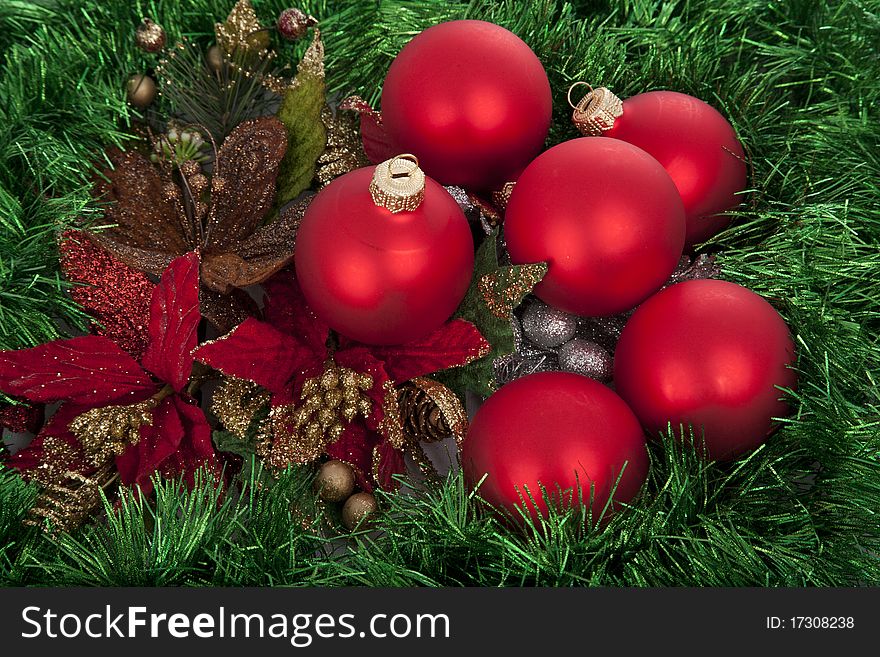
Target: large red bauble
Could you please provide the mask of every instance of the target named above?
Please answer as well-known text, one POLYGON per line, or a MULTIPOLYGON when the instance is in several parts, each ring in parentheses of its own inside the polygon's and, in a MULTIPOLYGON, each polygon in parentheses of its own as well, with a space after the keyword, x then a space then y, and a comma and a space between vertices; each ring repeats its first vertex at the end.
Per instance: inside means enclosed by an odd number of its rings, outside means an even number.
POLYGON ((636 417, 621 398, 602 384, 581 375, 559 372, 545 372, 520 378, 498 390, 477 411, 462 447, 462 464, 466 480, 472 488, 487 474, 479 490, 481 496, 496 507, 512 511, 526 499, 525 506, 534 517, 538 511, 546 516, 548 509, 539 484, 555 497, 558 487, 575 491, 573 499, 577 504, 579 486, 585 501, 590 499, 591 486, 594 486, 593 514, 602 512, 618 477, 623 472, 614 494, 614 501, 629 502, 639 490, 647 477, 648 461, 645 437, 636 417), (537 505, 537 510, 526 495, 526 486, 537 505))
POLYGON ((317 315, 338 332, 352 339, 371 344, 399 344, 420 338, 442 325, 453 313, 464 296, 472 276, 474 260, 473 241, 467 221, 455 200, 436 182, 426 178, 424 199, 416 210, 394 213, 373 203, 369 189, 375 167, 365 167, 339 177, 322 190, 309 206, 298 232, 295 253, 296 274, 307 302, 317 315))
POLYGON ((493 188, 508 181, 511 173, 527 164, 542 148, 551 120, 552 100, 549 82, 541 62, 526 44, 510 31, 491 23, 473 20, 460 20, 435 25, 419 34, 403 48, 391 65, 383 86, 381 105, 383 123, 397 149, 417 155, 424 172, 444 184, 477 189, 493 188))
POLYGON ((727 226, 731 218, 721 214, 737 206, 741 200, 739 193, 746 188, 746 165, 743 149, 731 125, 718 111, 703 101, 685 94, 669 91, 657 91, 637 95, 623 101, 623 115, 616 119, 612 128, 603 135, 623 140, 647 151, 663 165, 675 183, 683 200, 687 222, 686 245, 690 246, 704 241, 727 226))
POLYGON ((612 315, 630 309, 661 287, 676 267, 683 249, 685 224, 682 201, 670 177, 659 163, 642 150, 619 140, 597 137, 573 139, 553 147, 534 160, 518 178, 506 210, 504 228, 509 252, 513 263, 549 261, 548 273, 535 289, 535 294, 547 303, 568 312, 586 316, 612 315))
POLYGON ((794 388, 797 374, 787 366, 794 363, 794 347, 786 324, 774 308, 760 296, 737 284, 716 280, 692 280, 670 286, 641 305, 626 324, 617 346, 614 361, 614 378, 617 391, 627 401, 646 429, 654 433, 666 428, 669 421, 677 432, 679 425, 692 425, 697 442, 704 438, 709 456, 720 460, 729 459, 750 451, 763 443, 774 428, 773 417, 783 417, 789 410, 776 386, 794 388))

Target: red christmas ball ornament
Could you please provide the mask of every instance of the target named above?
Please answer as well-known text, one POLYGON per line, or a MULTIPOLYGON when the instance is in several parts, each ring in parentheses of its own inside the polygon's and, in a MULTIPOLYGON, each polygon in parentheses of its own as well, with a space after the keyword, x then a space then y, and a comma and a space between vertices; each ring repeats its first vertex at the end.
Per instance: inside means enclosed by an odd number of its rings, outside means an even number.
POLYGON ((614 377, 616 389, 648 431, 659 432, 671 421, 672 427, 692 425, 697 442, 704 438, 709 457, 721 460, 733 458, 754 449, 764 442, 775 426, 772 418, 784 416, 789 411, 777 387, 794 388, 797 374, 788 366, 794 363, 794 347, 784 320, 766 300, 746 288, 730 282, 706 279, 686 281, 666 288, 640 306, 627 323, 618 342, 614 359, 614 377))
POLYGON ((526 376, 501 387, 477 411, 462 447, 462 464, 466 480, 472 489, 486 476, 478 493, 493 506, 511 511, 522 503, 534 517, 537 511, 546 516, 548 508, 540 487, 557 500, 558 488, 574 490, 573 502, 577 504, 579 487, 586 502, 593 486, 593 515, 601 513, 619 476, 613 500, 627 503, 636 495, 647 477, 648 461, 645 437, 638 421, 624 401, 612 391, 594 380, 572 373, 546 372, 526 376), (535 503, 528 499, 526 486, 535 503))
POLYGON ((660 164, 643 150, 619 140, 595 137, 575 139, 553 147, 536 158, 519 177, 510 197, 505 216, 505 236, 512 261, 517 264, 544 261, 549 263, 548 273, 535 289, 535 294, 545 302, 565 311, 585 316, 613 315, 630 309, 661 287, 673 271, 681 256, 684 241, 685 223, 682 202, 673 182, 660 164))
POLYGON ((683 200, 687 223, 686 246, 690 247, 715 235, 729 224, 731 218, 723 214, 739 205, 742 191, 746 188, 747 175, 744 151, 732 127, 722 114, 705 102, 692 96, 672 91, 657 91, 640 94, 621 101, 604 87, 589 92, 574 108, 573 120, 584 135, 600 135, 625 141, 647 151, 665 168, 674 182, 683 200))
POLYGON ((529 162, 542 148, 551 120, 552 101, 549 81, 541 62, 527 45, 513 33, 495 24, 474 20, 459 20, 440 24, 423 31, 405 46, 392 63, 384 82, 381 105, 383 123, 396 147, 417 155, 426 173, 445 185, 458 185, 472 189, 490 189, 509 181, 511 174, 529 162))
POLYGON ((296 238, 295 271, 308 305, 332 328, 350 338, 370 344, 398 344, 421 338, 443 324, 453 314, 468 288, 475 260, 471 231, 459 206, 443 187, 424 175, 413 155, 403 155, 372 167, 360 168, 338 178, 322 189, 307 209, 296 238))

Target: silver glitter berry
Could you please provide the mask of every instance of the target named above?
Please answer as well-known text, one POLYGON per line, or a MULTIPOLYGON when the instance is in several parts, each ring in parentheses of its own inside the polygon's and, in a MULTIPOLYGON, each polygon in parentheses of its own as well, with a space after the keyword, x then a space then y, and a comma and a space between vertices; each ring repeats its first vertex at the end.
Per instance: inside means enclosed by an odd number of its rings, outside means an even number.
POLYGON ((486 235, 491 235, 494 229, 478 205, 474 204, 470 199, 466 190, 457 186, 446 186, 445 189, 453 198, 459 206, 469 222, 475 223, 479 223, 481 228, 486 235))
POLYGON ((600 381, 606 381, 611 378, 613 362, 611 356, 604 348, 597 344, 581 338, 576 338, 567 342, 559 348, 558 357, 560 369, 581 374, 600 381))
POLYGON ((629 315, 625 313, 624 314, 608 317, 578 318, 578 337, 583 338, 587 340, 598 344, 610 352, 614 351, 622 330, 625 325, 629 315))
POLYGON ((522 316, 522 326, 525 337, 539 346, 550 349, 569 341, 575 336, 577 329, 577 317, 547 305, 539 300, 534 300, 527 307, 522 316))
POLYGON ((453 198, 459 206, 464 214, 470 219, 477 219, 479 215, 479 210, 470 200, 466 192, 463 188, 456 186, 446 186, 445 189, 453 198))

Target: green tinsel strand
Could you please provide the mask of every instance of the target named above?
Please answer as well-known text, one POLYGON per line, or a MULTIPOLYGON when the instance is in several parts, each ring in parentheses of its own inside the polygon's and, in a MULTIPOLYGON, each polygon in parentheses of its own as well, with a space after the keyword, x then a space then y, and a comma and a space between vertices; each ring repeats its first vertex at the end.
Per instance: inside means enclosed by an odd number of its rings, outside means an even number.
MULTIPOLYGON (((644 498, 602 528, 585 530, 577 511, 551 516, 543 531, 513 532, 475 504, 457 476, 429 493, 384 496, 375 538, 359 537, 356 547, 331 552, 329 539, 289 509, 292 501, 308 498, 308 474, 294 474, 262 492, 242 481, 245 493, 212 507, 214 482, 206 479, 186 494, 173 483, 159 484, 152 504, 127 503, 117 520, 105 520, 55 540, 6 520, 2 510, 25 507, 17 474, 0 475, 0 583, 420 585, 848 585, 880 582, 880 436, 878 391, 880 311, 880 60, 871 55, 880 38, 880 2, 612 0, 448 3, 437 2, 308 2, 300 8, 319 18, 327 52, 328 83, 333 91, 378 101, 385 72, 393 57, 414 34, 439 21, 467 17, 493 20, 517 32, 539 54, 550 76, 556 110, 548 144, 575 136, 563 94, 572 80, 583 79, 608 86, 622 97, 665 87, 704 97, 730 118, 750 155, 751 187, 732 227, 712 240, 727 276, 769 298, 790 323, 799 349, 797 411, 763 448, 743 461, 725 467, 701 464, 687 449, 653 449, 654 467, 644 498), (169 534, 153 531, 159 521, 169 534)), ((213 23, 224 19, 234 0, 59 0, 50 3, 13 0, 0 6, 0 348, 36 344, 57 334, 56 319, 77 319, 56 273, 55 230, 78 219, 101 220, 84 184, 103 147, 124 143, 131 114, 124 101, 123 80, 156 64, 133 45, 134 28, 145 14, 165 26, 170 44, 184 34, 206 46, 213 41, 213 23)), ((281 0, 253 1, 267 26, 288 3, 281 0)), ((291 63, 305 45, 275 42, 291 63)))

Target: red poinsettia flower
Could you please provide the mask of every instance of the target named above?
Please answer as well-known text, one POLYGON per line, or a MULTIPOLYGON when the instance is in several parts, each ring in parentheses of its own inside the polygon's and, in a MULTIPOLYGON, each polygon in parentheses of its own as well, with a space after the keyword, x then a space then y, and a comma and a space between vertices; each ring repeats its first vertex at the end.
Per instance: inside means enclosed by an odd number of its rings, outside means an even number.
POLYGON ((26 471, 43 462, 42 454, 47 438, 70 446, 70 463, 81 473, 82 446, 70 430, 70 425, 76 418, 93 409, 134 404, 152 398, 158 402, 151 412, 152 424, 140 425, 140 440, 115 458, 122 484, 139 484, 146 493, 151 489, 150 477, 156 470, 166 475, 191 474, 198 466, 214 459, 210 427, 203 413, 185 389, 193 367, 192 353, 197 343, 197 328, 201 319, 199 312, 199 255, 193 252, 174 260, 164 273, 151 298, 147 346, 139 362, 109 338, 101 335, 91 335, 57 341, 21 351, 0 351, 0 391, 34 402, 43 403, 63 402, 60 408, 29 447, 13 457, 13 464, 26 471))
POLYGON ((299 401, 307 382, 327 372, 328 363, 367 376, 369 387, 364 386, 363 393, 369 400, 368 411, 346 423, 340 435, 323 446, 325 455, 348 463, 354 467, 362 487, 369 491, 373 482, 383 487, 391 487, 393 475, 406 471, 402 455, 393 445, 383 420, 388 394, 394 394, 394 385, 447 368, 465 364, 488 353, 490 346, 473 324, 459 319, 450 321, 424 339, 397 346, 369 346, 340 336, 336 348, 327 347, 332 332, 308 307, 292 272, 288 269, 265 283, 265 321, 249 319, 220 339, 201 345, 196 352, 196 359, 229 376, 252 381, 271 392, 273 408, 278 409, 299 401))

